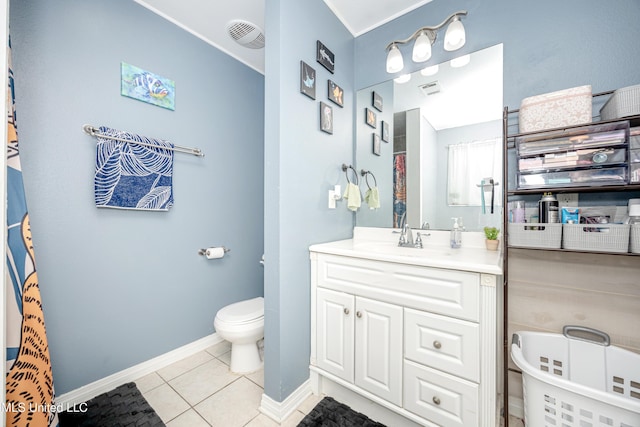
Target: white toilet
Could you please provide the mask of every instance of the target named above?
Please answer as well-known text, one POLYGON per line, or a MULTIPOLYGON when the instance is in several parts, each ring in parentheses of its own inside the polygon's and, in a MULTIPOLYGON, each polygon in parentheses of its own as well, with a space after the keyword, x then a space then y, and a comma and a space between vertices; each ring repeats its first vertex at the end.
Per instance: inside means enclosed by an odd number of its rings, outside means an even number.
POLYGON ((231 343, 231 360, 230 371, 237 373, 247 373, 256 371, 262 368, 263 364, 259 344, 262 344, 262 339, 264 335, 264 300, 262 296, 253 299, 237 302, 224 307, 217 312, 214 322, 214 328, 220 336, 231 343))

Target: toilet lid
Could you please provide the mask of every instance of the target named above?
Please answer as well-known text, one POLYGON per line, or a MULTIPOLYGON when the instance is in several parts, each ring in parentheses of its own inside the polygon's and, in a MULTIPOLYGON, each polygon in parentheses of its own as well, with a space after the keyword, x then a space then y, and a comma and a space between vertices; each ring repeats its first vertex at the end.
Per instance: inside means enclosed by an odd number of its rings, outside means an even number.
POLYGON ((263 297, 258 297, 253 299, 242 301, 228 305, 218 311, 217 316, 220 320, 227 322, 245 322, 257 319, 264 316, 264 301, 263 297))

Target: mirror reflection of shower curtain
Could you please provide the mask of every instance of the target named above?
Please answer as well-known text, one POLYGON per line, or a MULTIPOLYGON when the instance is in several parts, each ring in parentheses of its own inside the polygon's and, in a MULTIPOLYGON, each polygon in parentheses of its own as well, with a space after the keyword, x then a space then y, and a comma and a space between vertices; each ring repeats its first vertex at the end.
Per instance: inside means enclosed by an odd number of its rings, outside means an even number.
MULTIPOLYGON (((492 177, 497 182, 502 175, 501 138, 497 137, 487 140, 461 143, 448 146, 448 180, 447 203, 452 206, 482 206, 482 189, 478 186, 484 177, 492 177)), ((495 187, 494 201, 499 204, 502 199, 502 183, 495 187)))
POLYGON ((406 211, 406 169, 405 165, 406 159, 406 153, 400 153, 394 154, 393 179, 393 227, 399 228, 402 218, 406 211))

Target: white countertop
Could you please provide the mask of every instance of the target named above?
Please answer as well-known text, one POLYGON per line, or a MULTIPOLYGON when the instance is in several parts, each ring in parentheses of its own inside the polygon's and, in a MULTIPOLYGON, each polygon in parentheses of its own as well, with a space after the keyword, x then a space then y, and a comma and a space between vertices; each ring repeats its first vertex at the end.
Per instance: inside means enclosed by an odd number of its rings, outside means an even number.
POLYGON ((503 258, 501 248, 497 251, 489 251, 484 248, 484 233, 464 232, 462 239, 462 247, 458 249, 449 248, 449 231, 431 230, 413 230, 414 238, 417 231, 431 235, 423 237, 423 248, 398 247, 399 234, 395 233, 389 228, 354 227, 354 238, 313 245, 308 249, 313 252, 400 263, 439 268, 502 275, 503 258))

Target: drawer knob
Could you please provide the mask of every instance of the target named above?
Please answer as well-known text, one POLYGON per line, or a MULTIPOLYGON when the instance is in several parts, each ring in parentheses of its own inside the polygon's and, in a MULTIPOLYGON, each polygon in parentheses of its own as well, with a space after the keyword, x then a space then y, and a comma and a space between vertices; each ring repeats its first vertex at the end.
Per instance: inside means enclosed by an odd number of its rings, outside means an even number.
POLYGON ((350 310, 346 307, 345 306, 344 310, 343 310, 345 315, 348 315, 350 312, 350 310))
POLYGON ((360 318, 362 317, 362 313, 359 311, 357 311, 356 314, 357 317, 360 318))
POLYGON ((436 405, 440 405, 441 401, 440 400, 437 396, 434 396, 432 399, 434 404, 436 405))
POLYGON ((434 348, 439 349, 442 347, 442 344, 438 341, 437 340, 433 342, 433 344, 434 348))

